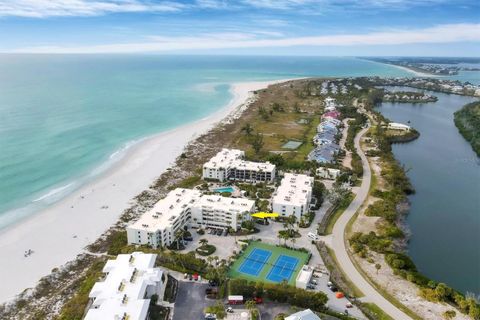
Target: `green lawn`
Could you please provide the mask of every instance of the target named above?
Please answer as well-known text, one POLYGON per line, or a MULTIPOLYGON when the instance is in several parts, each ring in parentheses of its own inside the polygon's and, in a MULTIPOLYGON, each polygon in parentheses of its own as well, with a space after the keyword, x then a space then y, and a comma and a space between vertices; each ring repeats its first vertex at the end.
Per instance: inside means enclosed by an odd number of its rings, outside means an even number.
POLYGON ((299 251, 292 250, 285 248, 267 244, 257 241, 255 242, 251 242, 246 249, 241 255, 233 264, 229 271, 228 276, 231 278, 240 278, 257 282, 276 283, 266 279, 273 265, 277 260, 280 255, 290 256, 299 259, 296 269, 291 276, 289 282, 290 285, 295 286, 295 280, 300 269, 307 263, 309 254, 299 251), (254 276, 247 274, 238 271, 245 259, 255 248, 271 251, 272 253, 268 260, 263 266, 258 276, 254 276))

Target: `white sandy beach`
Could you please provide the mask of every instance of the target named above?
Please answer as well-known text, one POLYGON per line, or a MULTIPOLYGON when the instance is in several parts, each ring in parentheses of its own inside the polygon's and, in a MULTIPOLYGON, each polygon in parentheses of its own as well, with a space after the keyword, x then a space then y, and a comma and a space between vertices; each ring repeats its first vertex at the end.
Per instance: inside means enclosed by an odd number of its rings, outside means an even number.
POLYGON ((397 68, 412 74, 416 77, 430 78, 431 77, 440 77, 440 75, 436 75, 427 73, 419 72, 406 67, 401 66, 392 64, 388 64, 390 65, 397 68))
POLYGON ((105 231, 116 222, 124 210, 129 207, 132 198, 144 190, 171 165, 187 143, 199 135, 207 131, 246 101, 253 91, 266 87, 270 84, 287 80, 240 83, 232 85, 233 98, 228 105, 210 116, 193 123, 148 138, 132 147, 122 160, 114 165, 99 177, 50 207, 2 231, 0 235, 0 250, 2 254, 0 266, 0 303, 10 300, 25 289, 34 286, 40 278, 49 274, 53 268, 58 267, 73 259, 84 250, 86 246, 94 241, 105 231), (35 252, 28 257, 24 257, 24 252, 29 249, 35 252), (108 209, 101 208, 108 205, 108 209))

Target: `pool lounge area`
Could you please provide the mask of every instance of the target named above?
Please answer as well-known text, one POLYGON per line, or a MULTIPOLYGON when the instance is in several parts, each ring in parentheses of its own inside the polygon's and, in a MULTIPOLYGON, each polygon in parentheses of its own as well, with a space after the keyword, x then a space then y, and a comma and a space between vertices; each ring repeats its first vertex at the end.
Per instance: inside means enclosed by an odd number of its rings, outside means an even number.
POLYGON ((228 187, 224 187, 216 188, 215 187, 214 192, 222 193, 226 193, 225 192, 231 193, 235 192, 235 188, 230 186, 228 187))

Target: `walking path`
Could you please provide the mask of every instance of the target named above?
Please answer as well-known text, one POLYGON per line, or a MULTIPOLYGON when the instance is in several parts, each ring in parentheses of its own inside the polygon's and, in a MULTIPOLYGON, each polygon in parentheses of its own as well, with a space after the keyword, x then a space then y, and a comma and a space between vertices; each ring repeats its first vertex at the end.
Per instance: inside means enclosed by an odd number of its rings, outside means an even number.
POLYGON ((339 265, 351 281, 362 291, 365 296, 362 300, 374 303, 386 313, 394 319, 399 320, 409 320, 413 319, 399 309, 386 299, 368 282, 356 268, 351 259, 347 251, 347 241, 345 233, 345 229, 348 223, 364 202, 368 195, 371 182, 371 171, 366 157, 360 147, 360 140, 369 128, 365 128, 355 138, 354 143, 358 153, 361 158, 363 166, 363 174, 362 183, 356 194, 355 198, 347 208, 343 214, 339 217, 333 228, 331 240, 331 246, 336 256, 339 265))

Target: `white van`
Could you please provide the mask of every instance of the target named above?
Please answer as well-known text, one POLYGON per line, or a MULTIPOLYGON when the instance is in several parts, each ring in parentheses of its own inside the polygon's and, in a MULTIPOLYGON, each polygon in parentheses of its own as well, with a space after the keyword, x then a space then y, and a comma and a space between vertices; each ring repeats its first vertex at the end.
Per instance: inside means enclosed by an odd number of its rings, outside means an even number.
POLYGON ((315 234, 311 232, 310 231, 307 235, 308 238, 314 241, 318 241, 319 239, 318 235, 315 234))

